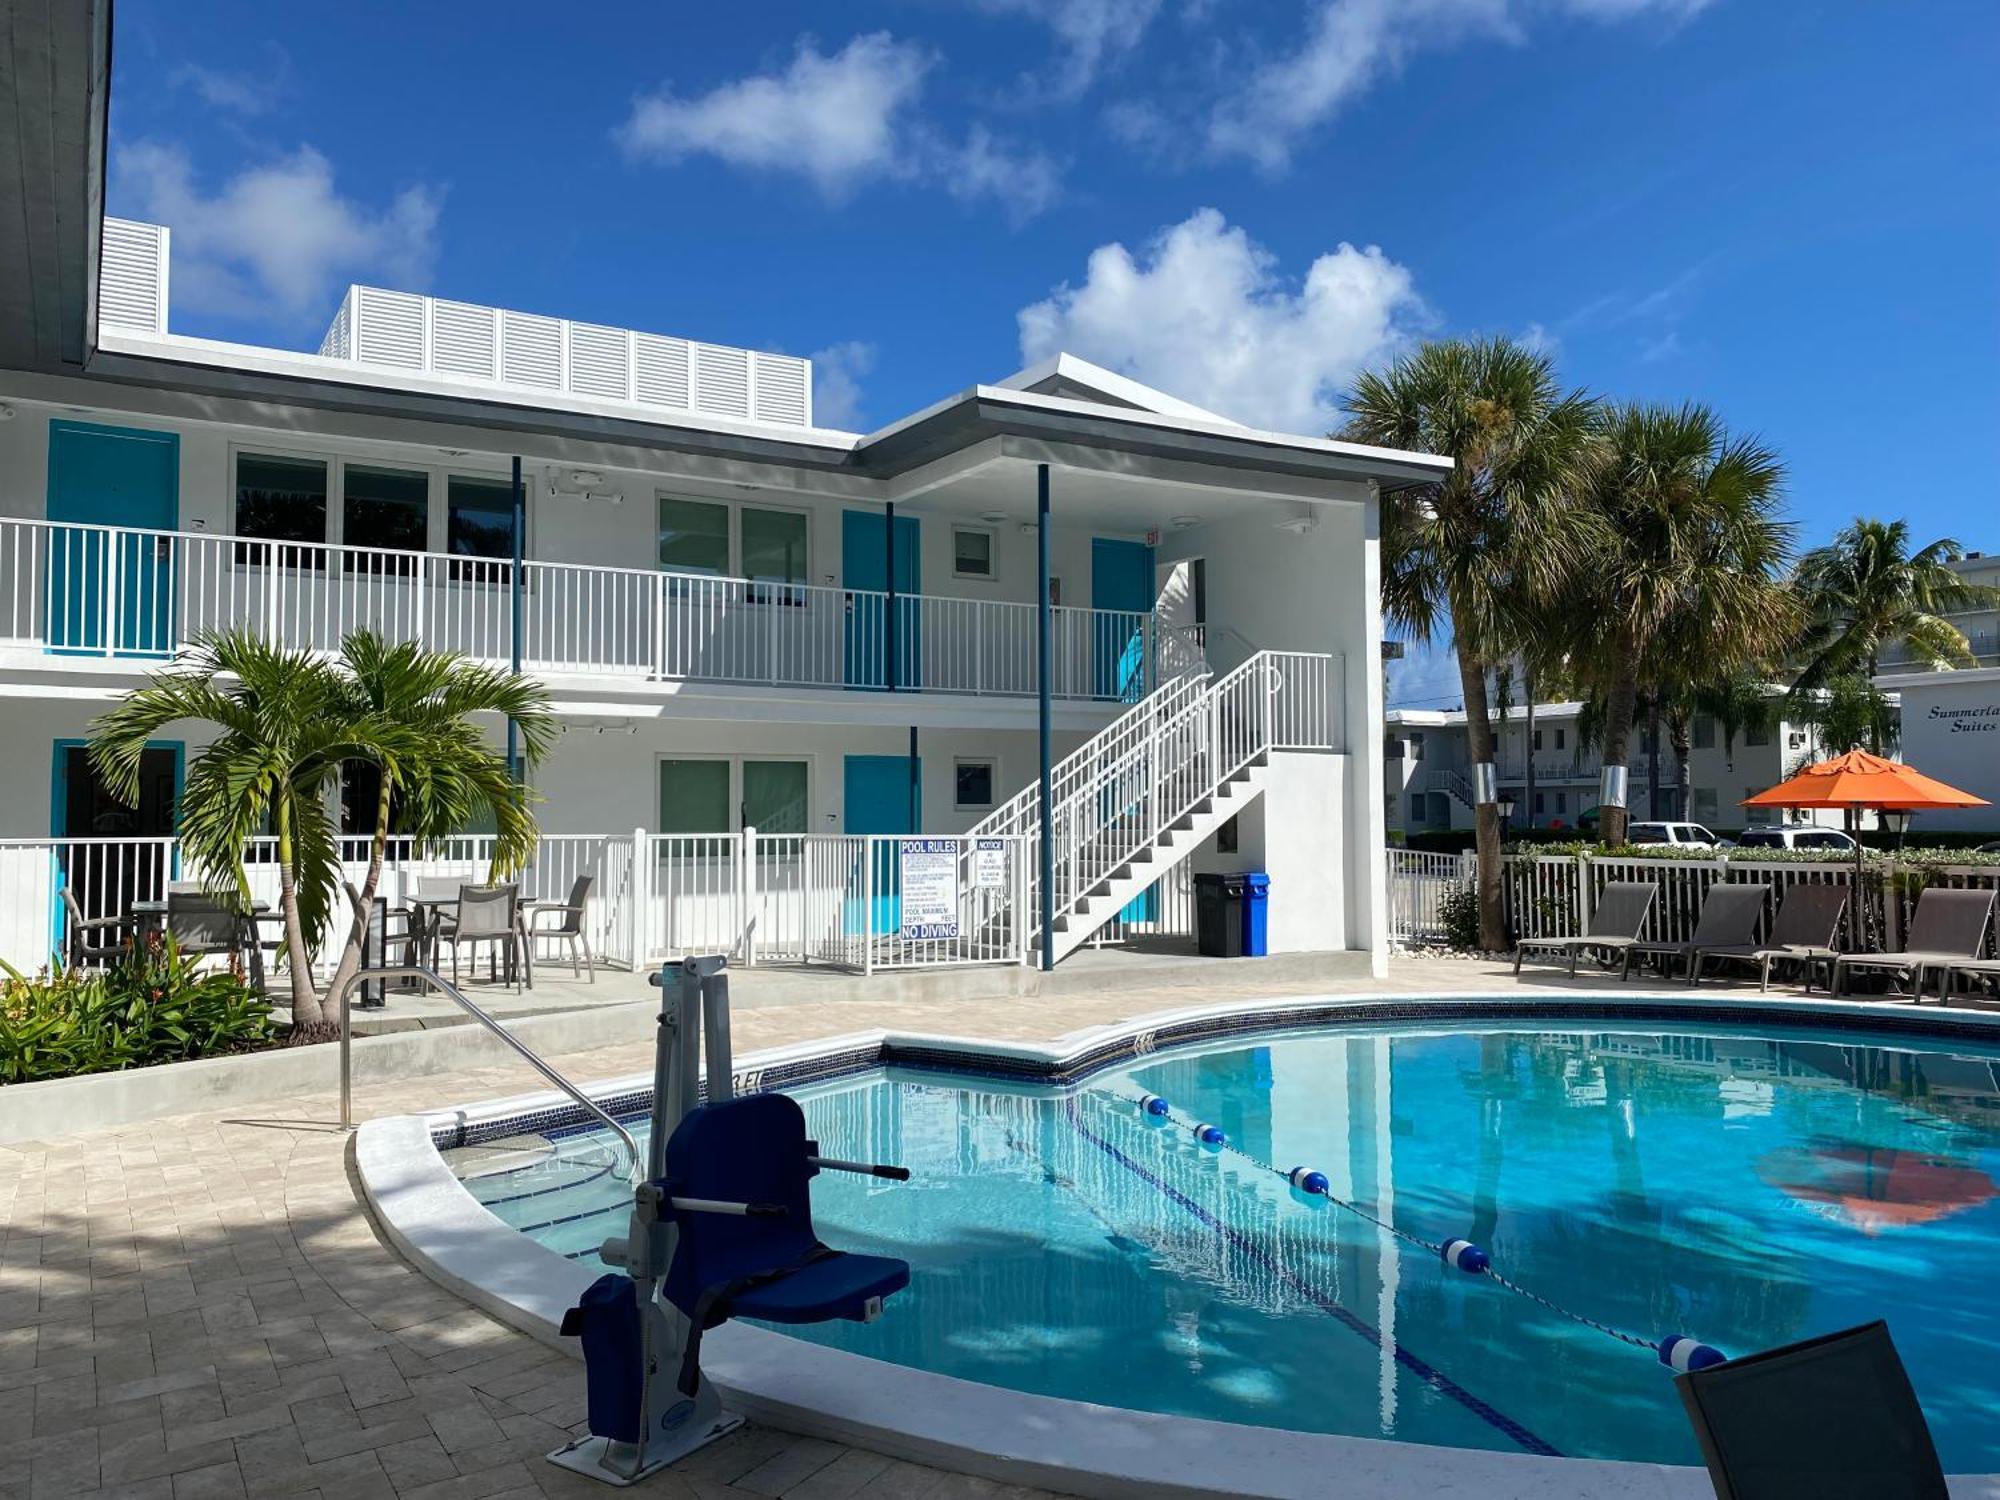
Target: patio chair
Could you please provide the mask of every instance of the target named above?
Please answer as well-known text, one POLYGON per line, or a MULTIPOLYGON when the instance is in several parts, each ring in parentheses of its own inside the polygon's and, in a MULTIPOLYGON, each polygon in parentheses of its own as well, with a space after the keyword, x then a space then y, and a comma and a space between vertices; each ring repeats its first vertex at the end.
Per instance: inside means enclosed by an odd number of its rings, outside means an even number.
POLYGON ((1949 1492, 1926 1420, 1884 1323, 1878 1321, 1674 1376, 1719 1500, 1872 1500, 1893 1495, 1905 1500, 1947 1500, 1949 1492))
POLYGON ((1514 973, 1519 974, 1523 959, 1530 951, 1550 951, 1567 954, 1570 974, 1575 976, 1579 951, 1594 950, 1623 954, 1623 973, 1629 975, 1632 949, 1657 897, 1658 886, 1651 882, 1608 882, 1599 894, 1586 931, 1580 936, 1523 939, 1517 944, 1514 973))
POLYGON ((595 980, 595 964, 584 923, 587 902, 594 883, 594 875, 582 874, 576 877, 565 903, 530 902, 526 907, 528 941, 531 947, 536 940, 544 938, 558 939, 566 943, 570 952, 573 976, 587 970, 590 982, 595 980), (554 918, 553 923, 544 925, 544 918, 554 918))
POLYGON ((484 944, 489 950, 489 978, 498 979, 498 961, 504 956, 507 976, 518 988, 532 988, 516 885, 487 886, 461 885, 454 910, 442 913, 435 927, 436 942, 451 946, 453 983, 459 981, 459 948, 472 944, 475 973, 479 947, 484 944))
POLYGON ((1794 961, 1802 963, 1806 992, 1811 993, 1816 965, 1823 964, 1830 968, 1841 952, 1833 946, 1848 905, 1849 894, 1844 882, 1794 885, 1782 895, 1766 942, 1722 947, 1702 947, 1700 958, 1749 963, 1760 969, 1760 991, 1767 992, 1773 962, 1794 961))
POLYGON ((1629 951, 1634 959, 1657 958, 1664 974, 1670 960, 1677 958, 1685 961, 1687 982, 1692 986, 1697 982, 1705 952, 1718 949, 1747 948, 1753 943, 1771 890, 1764 882, 1734 883, 1718 881, 1706 891, 1693 934, 1684 941, 1659 941, 1633 944, 1629 951))
POLYGON ((86 918, 69 886, 63 885, 60 895, 64 906, 67 961, 72 968, 108 963, 118 957, 124 948, 127 922, 123 915, 95 918, 86 918))
MULTIPOLYGON (((1910 923, 1906 948, 1893 952, 1841 954, 1834 962, 1829 992, 1842 996, 1847 973, 1856 969, 1889 971, 1892 982, 1909 977, 1912 1000, 1921 1002, 1927 970, 1980 958, 1998 893, 1992 890, 1932 888, 1922 891, 1910 923)), ((1949 980, 1941 977, 1941 989, 1949 980)))
POLYGON ((226 956, 233 959, 246 952, 248 924, 242 916, 199 888, 191 890, 169 888, 166 897, 165 931, 184 957, 226 956))

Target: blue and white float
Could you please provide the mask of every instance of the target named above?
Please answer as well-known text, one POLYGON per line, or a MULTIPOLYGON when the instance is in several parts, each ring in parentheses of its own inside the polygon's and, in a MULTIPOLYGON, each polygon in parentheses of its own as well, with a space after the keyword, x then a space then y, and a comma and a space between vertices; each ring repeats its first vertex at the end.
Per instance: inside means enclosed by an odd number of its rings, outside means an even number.
POLYGON ((1139 1110, 1146 1116, 1153 1119, 1163 1119, 1170 1114, 1171 1106, 1165 1098, 1152 1094, 1145 1094, 1139 1101, 1139 1110))
POLYGON ((1226 1133, 1219 1127, 1205 1123, 1195 1123, 1191 1132, 1196 1141, 1207 1147, 1219 1148, 1226 1143, 1226 1133))
POLYGON ((1482 1274, 1490 1269, 1490 1259, 1487 1252, 1475 1243, 1462 1239, 1452 1239, 1445 1242, 1440 1249, 1441 1257, 1445 1264, 1470 1274, 1482 1274))
POLYGON ((1658 1346, 1658 1357, 1661 1363, 1678 1374, 1704 1369, 1726 1362, 1727 1356, 1721 1351, 1682 1333, 1663 1337, 1658 1346))
POLYGON ((1328 1178, 1320 1171, 1303 1166, 1295 1168, 1288 1174, 1291 1185, 1302 1192, 1310 1194, 1325 1195, 1329 1193, 1330 1186, 1328 1178))

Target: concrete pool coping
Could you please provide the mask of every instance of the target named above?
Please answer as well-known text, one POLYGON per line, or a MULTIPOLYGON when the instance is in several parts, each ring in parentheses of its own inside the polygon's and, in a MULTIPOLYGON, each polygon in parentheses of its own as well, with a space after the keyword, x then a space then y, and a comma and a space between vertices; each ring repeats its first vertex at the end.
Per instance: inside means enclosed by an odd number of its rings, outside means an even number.
MULTIPOLYGON (((1705 1471, 1689 1467, 1440 1447, 1169 1416, 1024 1393, 918 1370, 732 1323, 708 1335, 704 1364, 738 1410, 776 1426, 1007 1482, 1034 1484, 1092 1496, 1344 1496, 1373 1500, 1439 1491, 1502 1497, 1702 1497, 1713 1493, 1705 1471)), ((949 1057, 1031 1083, 1057 1082, 1163 1047, 1302 1024, 1349 1025, 1537 1020, 1588 1021, 1614 1028, 1655 1022, 1752 1021, 1795 1029, 1825 1027, 2000 1046, 2000 1016, 1896 1003, 1707 995, 1680 990, 1632 989, 1621 994, 1523 997, 1518 991, 1455 995, 1431 1001, 1389 995, 1303 996, 1181 1007, 1074 1032, 1042 1045, 880 1030, 761 1051, 737 1063, 738 1079, 746 1087, 832 1059, 822 1077, 882 1065, 932 1066, 949 1057)), ((383 1232, 405 1257, 458 1295, 547 1344, 576 1356, 576 1344, 556 1333, 562 1313, 600 1272, 564 1258, 503 1224, 467 1193, 440 1154, 438 1142, 533 1117, 543 1122, 569 1104, 559 1093, 540 1093, 365 1123, 356 1137, 356 1163, 364 1195, 383 1232)), ((1952 1478, 1953 1496, 2000 1500, 2000 1475, 1952 1478)), ((651 1086, 650 1073, 590 1085, 593 1098, 617 1098, 651 1086)))

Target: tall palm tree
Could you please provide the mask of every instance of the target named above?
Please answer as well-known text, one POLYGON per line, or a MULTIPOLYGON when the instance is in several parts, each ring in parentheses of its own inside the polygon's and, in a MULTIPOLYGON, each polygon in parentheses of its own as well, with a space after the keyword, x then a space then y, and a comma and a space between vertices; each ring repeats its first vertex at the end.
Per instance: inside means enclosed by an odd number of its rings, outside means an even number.
MULTIPOLYGON (((1773 452, 1750 439, 1732 439, 1715 413, 1702 406, 1624 405, 1604 411, 1597 455, 1578 497, 1602 518, 1596 557, 1579 573, 1560 617, 1580 675, 1604 695, 1603 762, 1607 768, 1627 766, 1631 734, 1641 696, 1683 679, 1691 662, 1705 674, 1720 677, 1771 660, 1787 649, 1798 628, 1798 606, 1783 582, 1792 528, 1777 515, 1784 468, 1773 452)), ((1604 805, 1600 817, 1601 837, 1614 844, 1624 839, 1629 810, 1604 805)))
MULTIPOLYGON (((1426 643, 1449 629, 1459 667, 1473 762, 1491 765, 1495 751, 1486 677, 1527 637, 1539 602, 1557 593, 1595 522, 1590 513, 1564 502, 1588 449, 1595 403, 1581 392, 1560 389, 1552 360, 1509 339, 1429 342, 1382 372, 1362 375, 1349 395, 1343 438, 1447 455, 1457 462, 1448 476, 1431 484, 1388 492, 1382 499, 1382 591, 1384 611, 1409 636, 1426 643)), ((1497 808, 1489 802, 1476 808, 1477 880, 1482 946, 1493 952, 1506 947, 1497 808)))
POLYGON ((1803 556, 1795 582, 1807 599, 1808 625, 1800 646, 1805 663, 1797 684, 1807 690, 1823 687, 1842 674, 1860 672, 1873 679, 1884 647, 1901 644, 1912 659, 1935 670, 1977 664, 1966 636, 1944 616, 1953 612, 2000 605, 2000 590, 1969 583, 1949 565, 1965 555, 1958 541, 1944 537, 1911 552, 1909 522, 1857 518, 1828 544, 1803 556))
MULTIPOLYGON (((342 764, 357 760, 385 767, 384 781, 393 788, 426 775, 417 764, 422 728, 398 722, 371 704, 349 663, 267 645, 248 631, 201 635, 173 664, 94 721, 88 754, 111 794, 135 803, 143 748, 167 726, 184 721, 208 723, 218 733, 189 769, 177 812, 178 836, 208 889, 245 910, 251 900, 242 856, 249 841, 268 831, 275 837, 294 1036, 302 1041, 324 1036, 332 1021, 311 974, 310 955, 327 930, 340 875, 338 830, 331 813, 342 764)), ((487 777, 481 795, 526 806, 526 788, 487 777)), ((441 809, 448 799, 420 786, 417 801, 441 809)))
POLYGON ((334 996, 362 963, 366 916, 378 888, 392 828, 421 844, 487 820, 494 828, 492 879, 524 867, 539 837, 531 802, 501 756, 493 753, 472 715, 485 714, 512 719, 519 729, 525 763, 539 764, 553 744, 556 729, 545 689, 535 682, 409 642, 391 643, 372 631, 360 631, 343 641, 340 664, 348 691, 347 715, 375 726, 372 760, 379 773, 368 864, 346 943, 327 991, 334 996))

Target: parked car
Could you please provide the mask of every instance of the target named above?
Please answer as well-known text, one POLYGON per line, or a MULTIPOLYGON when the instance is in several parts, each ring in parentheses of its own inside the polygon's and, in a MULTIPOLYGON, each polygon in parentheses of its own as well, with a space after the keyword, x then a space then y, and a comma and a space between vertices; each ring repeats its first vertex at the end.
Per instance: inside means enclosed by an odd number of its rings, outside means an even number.
POLYGON ((1648 821, 1628 824, 1627 842, 1634 845, 1661 844, 1717 848, 1724 846, 1724 841, 1702 825, 1688 822, 1648 821))
POLYGON ((1813 825, 1785 825, 1748 828, 1737 839, 1737 847, 1797 850, 1826 850, 1852 852, 1858 841, 1842 830, 1813 825))
POLYGON ((1984 855, 2000 854, 2000 841, 1993 841, 1978 846, 1973 852, 1984 855))

